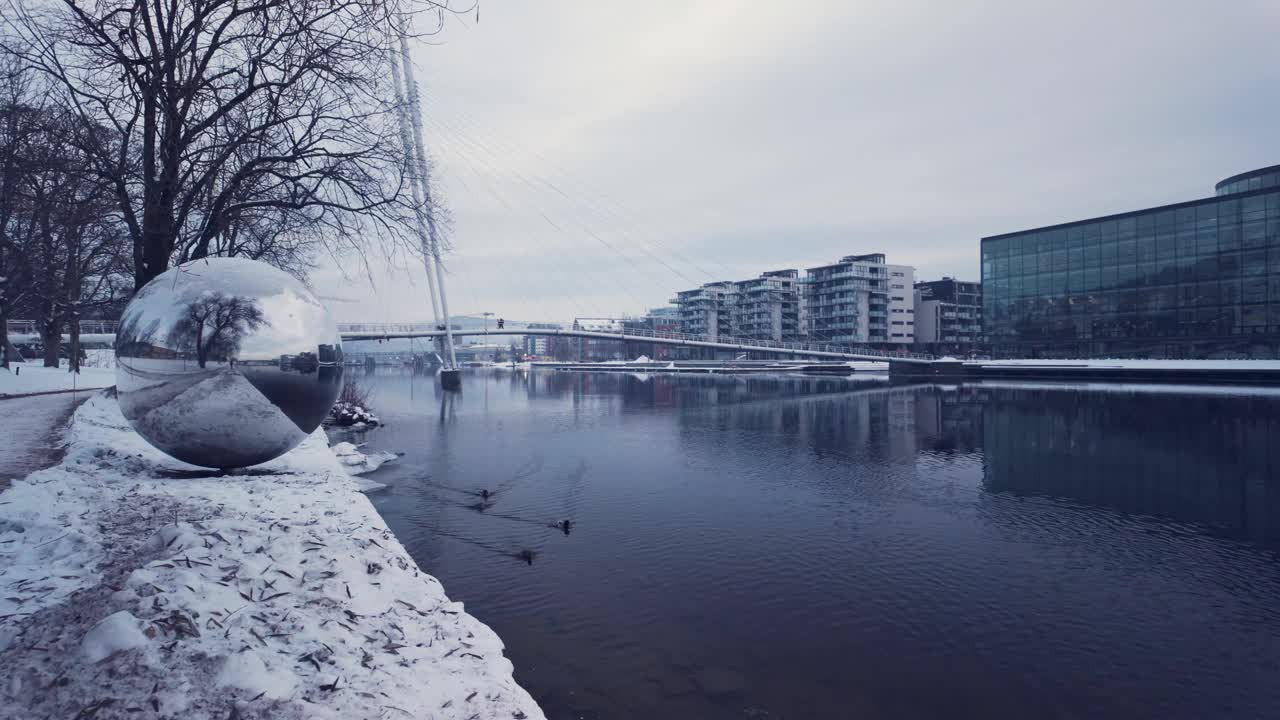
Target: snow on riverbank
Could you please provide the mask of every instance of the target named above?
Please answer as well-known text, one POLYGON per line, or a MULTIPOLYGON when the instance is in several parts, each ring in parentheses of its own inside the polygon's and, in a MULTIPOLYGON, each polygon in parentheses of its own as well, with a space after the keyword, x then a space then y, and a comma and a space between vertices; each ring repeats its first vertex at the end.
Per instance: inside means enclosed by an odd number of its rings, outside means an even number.
POLYGON ((1141 369, 1230 370, 1280 370, 1280 360, 1193 360, 1171 359, 1098 359, 1076 360, 1038 359, 1014 359, 1005 360, 963 361, 967 364, 989 366, 1068 368, 1075 367, 1141 369))
POLYGON ((73 417, 64 463, 16 481, 0 500, 0 717, 188 718, 541 718, 543 713, 514 680, 499 637, 446 597, 439 583, 417 567, 330 450, 321 430, 282 458, 235 475, 218 477, 164 457, 129 429, 112 397, 105 392, 87 401, 73 417))
POLYGON ((376 451, 364 452, 360 448, 364 447, 366 443, 355 444, 350 442, 340 442, 331 446, 331 450, 349 473, 353 475, 362 475, 375 471, 388 462, 394 461, 398 456, 393 453, 376 451))
POLYGON ((64 359, 62 368, 49 368, 33 363, 15 363, 12 370, 0 369, 0 397, 7 396, 80 389, 100 389, 115 385, 115 369, 103 367, 82 367, 80 374, 70 373, 66 368, 64 359))

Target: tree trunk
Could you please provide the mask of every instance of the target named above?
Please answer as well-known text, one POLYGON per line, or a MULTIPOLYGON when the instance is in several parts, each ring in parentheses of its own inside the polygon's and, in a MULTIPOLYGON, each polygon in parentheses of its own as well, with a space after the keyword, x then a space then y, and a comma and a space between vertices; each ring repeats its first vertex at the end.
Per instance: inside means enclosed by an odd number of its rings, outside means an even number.
POLYGON ((142 250, 140 254, 141 264, 135 267, 135 290, 139 290, 154 278, 167 270, 173 244, 172 221, 172 208, 166 213, 163 208, 156 208, 145 214, 146 225, 142 234, 142 250))
POLYGON ((39 333, 42 339, 44 360, 44 367, 59 367, 59 353, 61 346, 61 325, 56 306, 46 303, 47 312, 40 324, 39 333))
POLYGON ((9 280, 6 272, 5 251, 4 245, 0 245, 0 368, 8 369, 10 366, 8 330, 8 297, 7 293, 9 280))
POLYGON ((199 369, 205 369, 207 361, 207 349, 208 345, 203 341, 203 334, 204 326, 202 321, 197 327, 196 336, 196 357, 199 369))
POLYGON ((69 371, 78 375, 81 369, 80 358, 80 324, 78 311, 73 309, 69 316, 68 322, 69 344, 69 371))
POLYGON ((69 372, 80 374, 80 349, 79 326, 80 303, 83 290, 79 271, 82 251, 81 237, 78 232, 67 238, 68 248, 65 283, 67 305, 65 315, 69 337, 69 372))
POLYGON ((10 362, 9 351, 10 343, 8 337, 8 318, 7 303, 4 302, 3 291, 0 289, 0 368, 7 369, 10 367, 10 362))

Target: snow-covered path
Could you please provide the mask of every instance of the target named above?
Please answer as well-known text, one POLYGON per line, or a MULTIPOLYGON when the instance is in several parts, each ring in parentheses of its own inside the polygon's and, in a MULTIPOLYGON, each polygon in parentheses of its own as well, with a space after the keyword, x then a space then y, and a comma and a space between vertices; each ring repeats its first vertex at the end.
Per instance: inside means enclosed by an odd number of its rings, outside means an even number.
POLYGON ((65 367, 51 368, 33 363, 15 363, 12 370, 0 369, 0 397, 38 393, 70 391, 76 389, 84 390, 106 388, 115 384, 115 369, 103 367, 83 367, 79 374, 70 373, 65 367))
POLYGON ((514 680, 499 637, 446 596, 438 581, 418 568, 328 447, 322 430, 280 459, 232 476, 220 476, 165 458, 129 429, 113 398, 105 392, 92 397, 74 415, 62 464, 14 481, 0 503, 0 717, 184 718, 190 720, 238 718, 542 718, 541 710, 514 680))
POLYGON ((0 491, 7 487, 11 479, 23 477, 34 471, 48 466, 57 460, 61 445, 64 425, 71 413, 91 392, 79 392, 0 399, 0 491))

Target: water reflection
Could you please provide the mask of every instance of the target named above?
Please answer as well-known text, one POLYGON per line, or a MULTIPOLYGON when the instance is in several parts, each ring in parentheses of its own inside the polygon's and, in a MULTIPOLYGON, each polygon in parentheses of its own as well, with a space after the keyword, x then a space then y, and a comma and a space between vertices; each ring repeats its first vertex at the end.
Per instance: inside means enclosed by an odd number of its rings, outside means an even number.
POLYGON ((840 450, 870 447, 886 458, 914 463, 922 453, 937 456, 983 453, 983 487, 990 492, 1059 498, 1099 508, 1212 526, 1217 531, 1270 543, 1279 539, 1273 518, 1280 517, 1280 492, 1268 490, 1270 479, 1280 477, 1280 458, 1269 451, 1269 439, 1280 436, 1280 396, 1211 390, 1203 393, 1083 392, 1069 385, 1030 388, 932 385, 902 386, 864 380, 862 389, 843 378, 785 377, 647 376, 642 381, 616 374, 536 373, 510 377, 510 385, 524 388, 531 397, 564 397, 578 403, 604 398, 616 398, 618 410, 679 408, 678 421, 695 425, 704 421, 690 410, 716 410, 719 429, 768 434, 773 441, 795 447, 840 450))
POLYGON ((986 461, 984 485, 991 492, 1064 498, 1093 507, 1205 525, 1222 534, 1273 545, 1280 538, 1275 520, 1280 517, 1280 488, 1273 487, 1280 474, 1280 458, 1274 458, 1269 446, 1280 430, 1280 400, 1270 396, 1203 394, 1155 394, 1148 392, 1094 394, 1060 390, 1007 388, 999 391, 998 402, 987 403, 983 428, 986 461))
POLYGON ((375 374, 377 409, 390 425, 366 437, 382 449, 407 452, 376 478, 392 486, 374 502, 413 556, 504 639, 520 680, 554 717, 619 718, 866 717, 1264 717, 1280 704, 1280 620, 1271 609, 1280 581, 1274 562, 1277 480, 1267 448, 1280 405, 1276 397, 1095 393, 1063 388, 901 386, 817 377, 676 377, 479 371, 464 374, 464 392, 440 398, 410 374, 375 374))
POLYGON ((162 274, 138 292, 123 314, 116 342, 118 395, 122 412, 144 438, 170 455, 187 462, 208 467, 241 467, 264 462, 288 451, 318 427, 341 390, 343 369, 340 337, 326 310, 297 280, 267 265, 245 260, 220 258, 189 263, 162 274))

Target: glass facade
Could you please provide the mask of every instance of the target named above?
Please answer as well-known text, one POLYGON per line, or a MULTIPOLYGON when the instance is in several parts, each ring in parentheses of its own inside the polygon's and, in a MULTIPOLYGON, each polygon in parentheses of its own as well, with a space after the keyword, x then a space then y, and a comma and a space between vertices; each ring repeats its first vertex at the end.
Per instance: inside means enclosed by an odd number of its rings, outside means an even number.
POLYGON ((1216 195, 1220 196, 1280 187, 1280 166, 1274 166, 1227 178, 1215 186, 1216 195))
POLYGON ((981 250, 985 332, 993 354, 1005 357, 1280 357, 1280 186, 1045 228, 984 238, 981 250))

